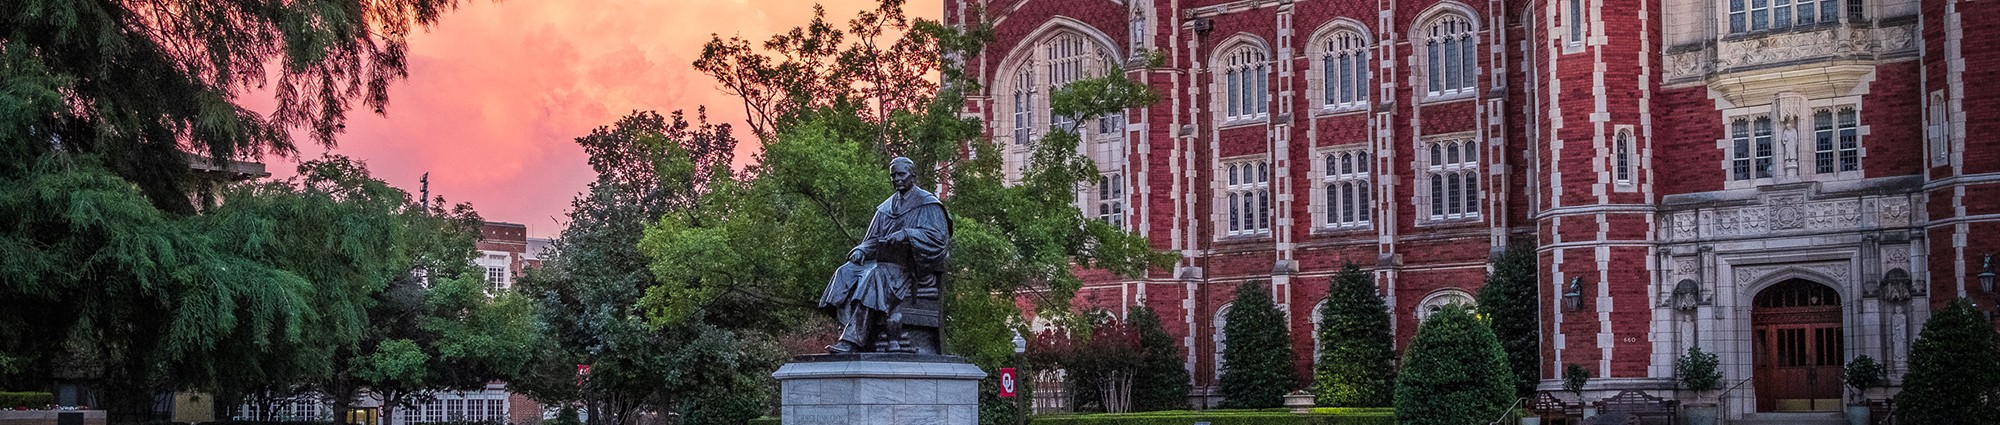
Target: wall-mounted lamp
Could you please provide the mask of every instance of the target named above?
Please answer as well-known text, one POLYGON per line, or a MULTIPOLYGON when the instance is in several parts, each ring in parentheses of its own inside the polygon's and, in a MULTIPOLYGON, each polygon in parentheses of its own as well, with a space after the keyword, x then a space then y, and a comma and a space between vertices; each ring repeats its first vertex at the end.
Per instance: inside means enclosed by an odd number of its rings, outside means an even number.
POLYGON ((1996 274, 1993 264, 1993 254, 1988 254, 1984 256, 1982 271, 1977 276, 1982 291, 1990 294, 1994 293, 1996 274))
POLYGON ((1565 307, 1568 311, 1581 311, 1583 308, 1583 296, 1582 277, 1576 277, 1572 279, 1563 295, 1563 300, 1565 307))

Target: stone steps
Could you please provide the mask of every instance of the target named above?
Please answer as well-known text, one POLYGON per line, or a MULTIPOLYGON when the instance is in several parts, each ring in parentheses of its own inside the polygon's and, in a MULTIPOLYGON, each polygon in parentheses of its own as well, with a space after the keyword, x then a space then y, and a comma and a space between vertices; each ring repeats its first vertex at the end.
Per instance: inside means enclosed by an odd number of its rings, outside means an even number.
POLYGON ((1731 425, 1848 425, 1845 414, 1841 412, 1800 412, 1798 413, 1757 413, 1747 414, 1741 420, 1727 421, 1731 425))

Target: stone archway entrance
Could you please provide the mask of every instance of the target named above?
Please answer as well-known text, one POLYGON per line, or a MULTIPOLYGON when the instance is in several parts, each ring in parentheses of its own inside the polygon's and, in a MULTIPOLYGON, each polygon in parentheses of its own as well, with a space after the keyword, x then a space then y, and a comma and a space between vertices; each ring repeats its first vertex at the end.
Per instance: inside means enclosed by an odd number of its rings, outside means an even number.
POLYGON ((1753 328, 1754 384, 1756 389, 1758 412, 1835 411, 1841 409, 1842 386, 1841 377, 1844 354, 1840 294, 1828 286, 1808 280, 1795 278, 1784 281, 1763 290, 1755 296, 1752 318, 1753 328))

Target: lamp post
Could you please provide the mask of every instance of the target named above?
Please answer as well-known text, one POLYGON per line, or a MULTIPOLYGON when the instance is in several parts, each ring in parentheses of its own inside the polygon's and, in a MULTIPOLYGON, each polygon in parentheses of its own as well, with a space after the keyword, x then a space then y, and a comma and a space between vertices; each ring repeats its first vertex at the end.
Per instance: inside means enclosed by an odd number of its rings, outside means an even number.
POLYGON ((1576 277, 1572 279, 1563 295, 1563 300, 1565 307, 1568 311, 1581 311, 1583 307, 1583 296, 1582 277, 1576 277))
POLYGON ((1018 330, 1014 330, 1012 340, 1016 367, 1015 369, 1017 414, 1017 424, 1025 424, 1029 412, 1026 397, 1022 396, 1018 389, 1023 387, 1020 383, 1025 372, 1023 365, 1027 342, 1018 330))
POLYGON ((1993 254, 1986 254, 1983 259, 1982 272, 1976 275, 1982 291, 1990 294, 1994 293, 1996 274, 1993 264, 1993 254))
MULTIPOLYGON (((1996 304, 2000 304, 2000 293, 1995 293, 1995 287, 1996 273, 1993 264, 1993 254, 1986 254, 1983 258, 1982 271, 1976 277, 1982 291, 1988 294, 1996 304)), ((1995 317, 1995 312, 1989 311, 1987 314, 1989 321, 1995 317)))

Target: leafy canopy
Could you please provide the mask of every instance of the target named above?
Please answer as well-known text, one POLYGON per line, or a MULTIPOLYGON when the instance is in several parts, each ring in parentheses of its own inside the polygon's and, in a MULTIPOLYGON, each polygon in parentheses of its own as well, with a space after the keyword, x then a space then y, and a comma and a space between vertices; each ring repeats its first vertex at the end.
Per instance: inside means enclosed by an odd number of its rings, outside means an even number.
POLYGON ((267 2, 174 0, 146 2, 90 2, 47 0, 23 0, 0 3, 0 75, 9 75, 0 94, 0 174, 21 172, 48 151, 99 155, 107 172, 133 183, 158 209, 181 214, 194 212, 188 193, 209 191, 189 169, 191 152, 215 162, 296 153, 291 130, 304 130, 316 142, 330 147, 345 124, 346 112, 358 105, 380 113, 388 104, 388 85, 406 75, 409 33, 436 24, 443 13, 457 6, 457 0, 267 2), (275 108, 269 115, 243 104, 245 94, 266 90, 274 96, 275 108))

